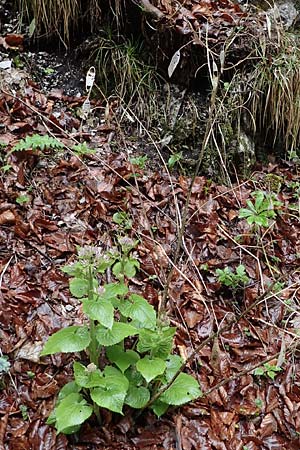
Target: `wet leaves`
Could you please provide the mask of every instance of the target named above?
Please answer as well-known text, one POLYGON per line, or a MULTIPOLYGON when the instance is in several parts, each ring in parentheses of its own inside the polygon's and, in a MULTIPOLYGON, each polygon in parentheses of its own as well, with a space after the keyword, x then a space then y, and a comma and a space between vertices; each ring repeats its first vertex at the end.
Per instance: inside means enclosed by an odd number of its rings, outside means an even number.
MULTIPOLYGON (((10 153, 11 148, 30 131, 47 132, 30 107, 39 105, 39 111, 50 120, 58 102, 64 102, 54 124, 48 124, 58 138, 69 144, 66 132, 79 126, 67 108, 80 100, 63 98, 58 92, 49 99, 32 86, 27 86, 25 96, 19 99, 3 93, 0 98, 0 114, 3 119, 1 157, 11 168, 0 176, 0 266, 1 270, 0 321, 1 352, 8 356, 11 366, 10 375, 0 377, 0 449, 83 449, 163 449, 180 448, 193 450, 202 449, 295 449, 299 448, 300 421, 298 415, 300 404, 299 352, 296 348, 292 359, 288 352, 299 334, 299 217, 289 206, 294 203, 299 179, 297 169, 284 164, 271 169, 283 179, 280 194, 283 205, 281 215, 273 226, 258 239, 245 221, 238 218, 240 208, 245 207, 253 188, 252 181, 229 188, 206 182, 205 177, 197 177, 193 188, 180 262, 173 273, 168 294, 165 314, 177 328, 175 352, 185 358, 194 347, 253 304, 265 288, 269 299, 264 300, 236 324, 204 346, 187 368, 199 380, 204 396, 157 421, 150 412, 132 422, 132 411, 128 408, 123 419, 103 415, 103 427, 97 427, 93 417, 83 429, 76 443, 62 435, 57 436, 46 422, 58 391, 69 380, 74 356, 61 354, 39 358, 41 347, 48 337, 61 329, 84 326, 84 315, 75 296, 70 295, 67 278, 60 267, 71 262, 77 245, 95 244, 106 250, 113 248, 117 227, 112 215, 121 211, 126 212, 132 224, 127 231, 129 237, 140 239, 137 250, 141 268, 129 287, 134 298, 143 295, 153 307, 159 308, 178 239, 178 211, 183 212, 189 180, 183 176, 170 178, 164 173, 141 173, 133 178, 132 166, 124 155, 109 153, 104 161, 96 154, 82 161, 67 151, 24 152, 10 153), (250 282, 245 289, 232 289, 218 281, 216 270, 229 267, 235 270, 242 263, 250 282), (282 351, 282 371, 273 379, 255 375, 251 369, 257 363, 282 351), (25 192, 30 194, 29 204, 20 204, 15 200, 25 192), (212 389, 225 378, 229 379, 225 385, 212 389)), ((215 13, 214 4, 189 2, 185 5, 194 7, 193 13, 197 20, 215 13)), ((267 192, 268 184, 262 170, 254 182, 267 192)), ((108 136, 104 130, 96 139, 94 147, 108 136)), ((232 7, 232 15, 240 13, 232 7)))

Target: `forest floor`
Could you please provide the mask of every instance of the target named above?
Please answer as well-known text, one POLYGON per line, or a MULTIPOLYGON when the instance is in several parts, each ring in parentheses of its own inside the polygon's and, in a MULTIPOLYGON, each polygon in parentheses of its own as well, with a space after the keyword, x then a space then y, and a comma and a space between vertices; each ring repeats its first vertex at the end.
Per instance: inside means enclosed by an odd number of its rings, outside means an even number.
POLYGON ((109 249, 114 245, 117 228, 112 216, 119 211, 126 212, 130 224, 128 235, 139 240, 137 251, 141 269, 130 282, 131 289, 142 295, 157 309, 171 268, 178 240, 178 233, 191 179, 185 176, 172 174, 163 166, 155 171, 137 161, 130 163, 130 137, 121 133, 114 119, 114 109, 108 110, 99 102, 92 103, 94 114, 90 123, 84 124, 76 112, 86 100, 85 92, 64 92, 56 87, 43 90, 23 71, 10 72, 7 79, 2 70, 0 101, 1 130, 0 217, 0 344, 2 365, 0 369, 0 450, 100 449, 253 450, 300 449, 300 382, 298 341, 300 330, 299 287, 300 235, 299 168, 294 161, 281 161, 256 170, 249 179, 225 187, 198 175, 193 184, 180 258, 173 273, 168 292, 167 318, 177 329, 173 352, 185 357, 206 338, 210 338, 185 370, 198 379, 204 396, 180 408, 171 408, 160 420, 151 412, 145 412, 137 418, 128 408, 123 416, 104 413, 102 427, 90 420, 76 436, 56 435, 55 430, 46 424, 46 419, 53 408, 58 391, 71 377, 74 355, 64 354, 41 358, 39 354, 48 336, 59 329, 85 320, 79 302, 69 294, 68 278, 60 269, 74 258, 77 246, 94 245, 109 249), (262 193, 274 215, 265 226, 254 227, 238 216, 248 200, 253 201, 253 191, 262 193), (53 135, 66 146, 62 149, 26 149, 14 152, 14 146, 28 135, 53 135), (247 281, 234 283, 231 276, 240 265, 244 265, 247 281), (73 145, 84 142, 96 152, 77 153, 73 145), (124 152, 113 152, 113 140, 123 142, 124 152), (216 338, 213 333, 227 325, 227 329, 216 338), (217 269, 225 270, 225 279, 217 275, 217 269))

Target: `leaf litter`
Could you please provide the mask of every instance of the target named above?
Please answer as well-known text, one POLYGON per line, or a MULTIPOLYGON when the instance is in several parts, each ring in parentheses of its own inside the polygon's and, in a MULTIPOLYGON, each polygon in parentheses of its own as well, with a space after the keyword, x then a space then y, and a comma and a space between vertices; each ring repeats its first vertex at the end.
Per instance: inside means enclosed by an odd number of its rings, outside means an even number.
POLYGON ((67 277, 60 268, 73 259, 78 245, 96 245, 108 249, 113 246, 117 226, 112 216, 119 211, 126 212, 133 225, 126 230, 132 238, 139 237, 138 254, 142 270, 132 281, 136 290, 158 309, 175 252, 178 238, 178 211, 183 212, 189 181, 187 177, 166 174, 163 169, 155 172, 134 166, 129 162, 125 153, 113 153, 109 145, 107 130, 99 118, 97 133, 83 135, 97 152, 80 159, 68 149, 82 133, 79 120, 72 115, 71 108, 84 103, 84 98, 74 98, 58 94, 46 96, 30 81, 23 88, 23 94, 13 95, 3 89, 0 98, 0 112, 3 125, 0 137, 2 164, 10 166, 0 176, 0 243, 1 247, 0 348, 11 364, 9 373, 1 376, 0 405, 0 449, 18 450, 27 449, 179 449, 299 449, 300 411, 299 353, 297 346, 299 331, 299 262, 300 258, 299 197, 299 174, 297 166, 287 162, 262 168, 252 179, 229 188, 209 182, 205 177, 197 177, 192 192, 181 258, 173 273, 168 290, 167 313, 172 325, 176 325, 175 351, 185 358, 205 340, 209 338, 187 365, 187 371, 195 376, 200 383, 204 396, 191 404, 170 411, 159 420, 147 411, 136 419, 128 409, 123 417, 113 417, 109 411, 104 411, 102 427, 98 427, 91 419, 76 438, 57 434, 45 423, 59 390, 71 377, 73 355, 61 354, 39 359, 41 346, 53 332, 70 325, 81 325, 85 319, 77 300, 70 296, 67 277), (245 219, 238 219, 239 211, 257 190, 269 191, 271 178, 280 177, 280 216, 262 233, 254 233, 245 219), (50 134, 66 145, 65 149, 34 149, 11 151, 16 144, 30 134, 50 134), (232 289, 219 281, 216 270, 229 267, 235 270, 242 263, 250 282, 232 289), (275 378, 255 375, 253 370, 266 360, 272 366, 281 363, 275 378), (237 322, 237 318, 266 291, 266 297, 237 322), (28 200, 22 203, 16 201, 25 194, 28 200), (224 331, 211 337, 220 328, 224 331))

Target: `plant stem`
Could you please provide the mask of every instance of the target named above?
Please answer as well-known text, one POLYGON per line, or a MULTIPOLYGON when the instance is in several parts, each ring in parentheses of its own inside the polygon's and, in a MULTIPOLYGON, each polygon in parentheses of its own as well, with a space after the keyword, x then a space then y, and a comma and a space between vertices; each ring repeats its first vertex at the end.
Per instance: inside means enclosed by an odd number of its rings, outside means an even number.
MULTIPOLYGON (((91 340, 88 348, 89 354, 90 363, 93 363, 99 369, 99 362, 98 345, 96 337, 96 324, 94 320, 90 319, 90 336, 91 340)), ((92 264, 89 264, 88 271, 88 300, 92 302, 94 294, 93 289, 93 271, 92 264)), ((99 425, 101 424, 100 408, 93 400, 93 409, 99 425)))

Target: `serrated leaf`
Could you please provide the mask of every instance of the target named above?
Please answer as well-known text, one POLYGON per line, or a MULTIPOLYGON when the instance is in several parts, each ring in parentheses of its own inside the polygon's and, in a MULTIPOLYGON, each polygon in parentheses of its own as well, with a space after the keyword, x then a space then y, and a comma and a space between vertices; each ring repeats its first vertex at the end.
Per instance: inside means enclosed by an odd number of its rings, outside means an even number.
POLYGON ((79 393, 81 389, 81 387, 76 384, 75 381, 71 381, 64 385, 59 392, 57 399, 57 404, 64 398, 71 394, 72 393, 79 393))
POLYGON ((74 279, 70 280, 69 285, 70 291, 73 296, 77 298, 81 298, 88 295, 89 288, 89 284, 88 280, 81 278, 72 278, 74 279))
POLYGON ((255 209, 258 213, 262 210, 263 204, 265 197, 265 195, 263 191, 258 191, 253 194, 253 197, 255 197, 255 209))
POLYGON ((74 375, 76 384, 81 387, 87 388, 91 388, 101 386, 105 385, 104 384, 103 376, 100 370, 96 367, 86 367, 78 362, 74 362, 73 367, 74 375))
POLYGON ((63 148, 64 146, 61 142, 54 138, 48 135, 41 135, 35 134, 31 136, 28 136, 24 139, 20 140, 12 149, 11 152, 25 150, 30 150, 30 149, 34 150, 38 149, 43 150, 46 148, 63 148))
POLYGON ((106 384, 106 386, 111 385, 117 385, 121 387, 122 387, 122 389, 127 391, 127 390, 129 386, 129 382, 126 376, 118 369, 110 366, 106 366, 103 372, 103 374, 106 384))
POLYGON ((115 276, 117 278, 124 274, 127 278, 131 278, 135 276, 136 272, 136 269, 139 268, 139 262, 135 259, 127 258, 124 263, 118 262, 113 266, 112 271, 115 276))
POLYGON ((113 363, 124 373, 130 366, 134 364, 138 361, 140 357, 139 356, 135 351, 131 350, 124 351, 124 349, 119 345, 114 345, 116 346, 107 347, 106 350, 106 354, 109 360, 113 363))
POLYGON ((129 298, 123 301, 118 304, 118 308, 123 316, 131 318, 133 320, 138 322, 139 328, 143 328, 154 329, 156 325, 156 313, 152 305, 151 305, 142 297, 136 294, 131 294, 129 298))
POLYGON ((166 328, 153 331, 154 330, 150 330, 144 329, 139 330, 139 340, 137 346, 137 350, 141 353, 145 353, 151 351, 153 356, 164 359, 166 359, 170 353, 172 349, 173 343, 173 338, 177 328, 171 327, 166 327, 166 328))
POLYGON ((63 432, 61 433, 70 434, 76 431, 78 431, 78 427, 88 419, 92 415, 93 411, 92 406, 88 405, 86 401, 80 394, 76 393, 71 393, 62 400, 61 401, 55 410, 56 428, 58 433, 63 432))
POLYGON ((111 284, 107 284, 104 286, 104 290, 101 294, 100 297, 106 299, 110 299, 114 298, 118 296, 123 296, 127 294, 128 292, 128 287, 123 283, 109 283, 111 284))
POLYGON ((253 215, 254 214, 255 214, 254 212, 250 210, 245 208, 241 208, 239 212, 239 218, 246 218, 253 215))
POLYGON ((89 346, 90 342, 90 337, 89 328, 86 326, 70 326, 55 333, 51 336, 49 338, 40 354, 42 356, 61 352, 62 353, 76 352, 81 351, 85 349, 89 346))
POLYGON ((104 371, 104 379, 105 383, 104 387, 95 388, 91 390, 91 397, 94 402, 101 407, 106 408, 112 411, 122 414, 122 409, 129 385, 127 378, 118 370, 114 368, 107 366, 104 371))
POLYGON ((202 394, 198 382, 191 376, 182 372, 176 379, 172 385, 159 397, 160 401, 170 405, 181 405, 189 402, 201 396, 202 394))
POLYGON ((131 386, 139 386, 143 385, 145 381, 141 374, 137 371, 135 366, 131 366, 130 368, 126 370, 125 375, 129 382, 131 386))
POLYGON ((122 409, 127 392, 125 392, 120 386, 114 385, 115 386, 110 386, 106 388, 93 388, 90 393, 92 399, 97 405, 101 407, 117 413, 123 414, 122 409))
POLYGON ((138 371, 142 374, 142 376, 146 379, 147 383, 154 379, 158 376, 163 374, 166 368, 166 364, 165 361, 159 358, 150 358, 149 356, 145 356, 145 357, 141 359, 136 363, 136 367, 138 371))
POLYGON ((124 268, 124 273, 127 278, 133 278, 136 274, 136 269, 140 268, 139 267, 139 262, 133 259, 127 259, 129 260, 125 261, 124 268))
POLYGON ((106 327, 111 329, 113 325, 114 319, 114 308, 110 301, 101 298, 97 298, 92 300, 86 299, 82 300, 83 311, 89 318, 93 320, 97 320, 100 324, 106 327))
POLYGON ((236 270, 236 274, 241 277, 245 276, 246 274, 245 270, 245 266, 241 264, 238 266, 237 266, 236 270))
POLYGON ((140 387, 133 386, 129 386, 129 387, 126 398, 124 403, 125 403, 131 407, 137 409, 143 408, 147 403, 150 399, 150 391, 146 388, 142 386, 140 387))
POLYGON ((171 380, 176 373, 180 368, 182 365, 182 358, 178 355, 169 355, 169 356, 166 360, 166 370, 165 375, 167 382, 171 380))
POLYGON ((76 263, 64 266, 61 269, 62 272, 66 273, 71 276, 81 278, 84 273, 84 268, 80 262, 76 262, 76 263))
POLYGON ((116 344, 120 342, 127 337, 135 335, 138 333, 138 330, 134 327, 128 324, 116 322, 115 321, 111 329, 106 328, 101 325, 96 325, 96 338, 99 344, 105 346, 111 346, 116 344))
POLYGON ((176 68, 180 61, 181 55, 180 50, 177 50, 173 55, 168 67, 168 74, 169 78, 171 78, 176 68))

